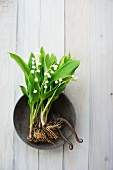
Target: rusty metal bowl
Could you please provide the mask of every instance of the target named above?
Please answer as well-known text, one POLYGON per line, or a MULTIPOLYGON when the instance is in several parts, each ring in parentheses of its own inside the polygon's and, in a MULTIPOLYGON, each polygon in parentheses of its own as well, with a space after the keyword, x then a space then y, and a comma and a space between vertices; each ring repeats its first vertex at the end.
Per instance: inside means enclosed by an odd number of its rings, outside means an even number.
MULTIPOLYGON (((55 149, 61 146, 65 143, 61 137, 59 135, 58 139, 54 141, 54 144, 42 143, 35 143, 28 141, 27 137, 29 132, 29 125, 30 109, 28 103, 28 99, 26 96, 22 96, 17 103, 14 110, 14 114, 13 118, 14 124, 15 129, 20 138, 28 145, 34 148, 44 150, 51 149, 55 149)), ((75 126, 76 116, 74 108, 72 104, 66 95, 62 93, 59 97, 53 104, 50 111, 48 121, 51 119, 51 116, 53 113, 57 115, 57 114, 64 118, 70 122, 72 126, 75 126)), ((72 135, 72 133, 70 129, 65 124, 61 129, 62 134, 67 138, 69 139, 72 135)))

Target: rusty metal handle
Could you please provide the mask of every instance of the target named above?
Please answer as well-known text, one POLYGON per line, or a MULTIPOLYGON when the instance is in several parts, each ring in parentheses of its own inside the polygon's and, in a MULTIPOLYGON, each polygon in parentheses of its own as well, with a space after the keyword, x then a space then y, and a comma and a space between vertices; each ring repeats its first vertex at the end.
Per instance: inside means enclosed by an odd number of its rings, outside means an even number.
POLYGON ((66 123, 73 133, 76 139, 79 143, 82 143, 83 141, 83 139, 79 138, 74 128, 66 119, 62 118, 58 118, 59 120, 66 123))

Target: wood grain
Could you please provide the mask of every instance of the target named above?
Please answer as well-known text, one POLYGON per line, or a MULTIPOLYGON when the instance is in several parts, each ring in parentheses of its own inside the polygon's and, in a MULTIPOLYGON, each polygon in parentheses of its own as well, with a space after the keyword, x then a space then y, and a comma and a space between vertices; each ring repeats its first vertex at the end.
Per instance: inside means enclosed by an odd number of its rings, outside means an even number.
POLYGON ((66 0, 65 3, 65 53, 67 53, 70 51, 73 57, 75 56, 76 58, 81 60, 81 63, 79 68, 76 72, 75 76, 79 77, 78 78, 78 82, 76 84, 73 82, 69 84, 65 92, 71 100, 75 108, 76 112, 76 129, 80 137, 82 137, 84 141, 82 144, 78 144, 74 138, 72 139, 72 143, 74 143, 74 149, 70 152, 68 145, 65 145, 64 152, 64 169, 67 170, 71 169, 72 170, 88 170, 88 157, 89 135, 89 91, 90 93, 89 84, 89 1, 87 0, 86 1, 82 0, 71 0, 73 1, 66 0))
MULTIPOLYGON (((52 0, 42 0, 41 3, 41 16, 40 35, 40 46, 44 46, 45 49, 47 53, 55 53, 58 58, 59 59, 64 53, 64 5, 63 1, 59 0, 54 0, 54 4, 52 0)), ((57 170, 57 169, 61 170, 62 168, 62 160, 63 152, 62 147, 58 149, 53 151, 39 151, 39 170, 57 170)))
POLYGON ((4 3, 0 1, 0 48, 0 170, 12 170, 13 168, 13 129, 14 131, 13 124, 13 115, 12 115, 14 104, 14 66, 12 60, 9 59, 9 54, 8 56, 7 52, 15 49, 16 39, 15 40, 16 34, 16 24, 15 26, 16 20, 16 3, 13 3, 11 7, 9 2, 9 5, 7 2, 7 7, 6 7, 4 3), (12 34, 13 31, 13 36, 12 34), (10 7, 10 11, 9 9, 10 7))
POLYGON ((113 90, 113 30, 113 1, 100 0, 98 1, 96 0, 91 2, 91 16, 90 20, 91 24, 91 42, 90 69, 90 136, 89 159, 89 169, 92 170, 98 169, 101 170, 112 170, 113 168, 113 147, 112 143, 113 139, 113 97, 111 94, 113 90))
MULTIPOLYGON (((39 40, 40 20, 40 1, 35 0, 33 1, 28 0, 28 1, 19 0, 17 3, 17 19, 16 28, 17 26, 16 33, 16 53, 20 55, 25 61, 28 61, 29 56, 31 52, 31 51, 35 52, 36 48, 39 48, 39 40)), ((18 137, 16 133, 14 133, 14 165, 13 169, 16 170, 21 170, 21 169, 25 170, 29 170, 33 169, 38 170, 38 150, 31 148, 22 142, 20 138, 18 137)), ((15 104, 21 95, 22 95, 20 89, 19 90, 19 85, 24 85, 24 78, 23 74, 16 64, 15 65, 15 72, 14 91, 15 93, 14 98, 15 104)))

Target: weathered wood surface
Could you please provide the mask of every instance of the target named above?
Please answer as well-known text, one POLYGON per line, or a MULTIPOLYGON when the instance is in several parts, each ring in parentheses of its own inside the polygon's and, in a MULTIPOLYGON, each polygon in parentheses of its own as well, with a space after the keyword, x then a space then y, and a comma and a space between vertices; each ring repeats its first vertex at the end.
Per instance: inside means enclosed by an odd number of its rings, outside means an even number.
POLYGON ((71 0, 66 0, 65 3, 65 51, 67 54, 69 50, 70 51, 72 55, 80 59, 81 63, 80 67, 76 72, 75 76, 79 77, 78 78, 78 83, 76 84, 73 82, 69 84, 66 90, 66 93, 71 100, 73 104, 75 107, 77 115, 76 116, 76 129, 79 135, 84 139, 84 143, 82 144, 78 144, 73 137, 72 141, 74 144, 74 148, 71 152, 68 148, 68 145, 65 145, 64 150, 64 169, 67 170, 71 169, 73 170, 75 169, 80 170, 85 169, 83 170, 88 170, 88 158, 89 136, 89 94, 90 90, 89 85, 89 1, 79 0, 75 2, 74 0, 70 1, 71 0))
POLYGON ((113 147, 112 143, 113 139, 113 57, 113 9, 113 1, 109 0, 85 0, 37 0, 1 0, 0 3, 0 130, 0 170, 58 170, 107 170, 113 170, 113 147), (53 151, 39 151, 30 147, 23 143, 16 133, 13 126, 13 110, 15 105, 21 94, 19 87, 24 82, 21 71, 13 61, 9 57, 7 53, 9 51, 19 53, 26 61, 31 51, 33 51, 43 45, 48 53, 54 52, 59 58, 65 53, 71 52, 72 56, 75 56, 81 60, 81 65, 76 74, 78 77, 78 84, 70 83, 65 92, 71 100, 75 107, 77 115, 76 128, 79 134, 84 140, 84 144, 79 144, 74 140, 74 136, 71 140, 74 144, 74 148, 73 151, 68 150, 68 145, 53 151))
POLYGON ((90 106, 90 135, 89 156, 89 169, 95 170, 93 169, 112 170, 113 168, 113 143, 112 145, 113 137, 113 1, 100 0, 96 0, 91 2, 91 15, 90 22, 91 30, 90 28, 91 36, 90 34, 91 39, 90 50, 90 98, 89 102, 90 106))

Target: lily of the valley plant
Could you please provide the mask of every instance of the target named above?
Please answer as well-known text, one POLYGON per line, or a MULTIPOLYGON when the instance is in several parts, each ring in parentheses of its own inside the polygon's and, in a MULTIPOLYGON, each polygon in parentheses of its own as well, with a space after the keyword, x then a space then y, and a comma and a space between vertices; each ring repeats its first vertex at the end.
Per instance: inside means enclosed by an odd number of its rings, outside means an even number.
POLYGON ((47 54, 45 53, 43 48, 41 48, 39 53, 37 50, 34 54, 32 52, 30 55, 28 63, 25 63, 22 58, 13 53, 9 53, 11 57, 15 60, 22 70, 24 74, 25 78, 26 87, 22 86, 20 86, 21 89, 24 95, 28 96, 28 103, 30 107, 30 124, 29 131, 28 140, 35 142, 44 142, 53 143, 53 140, 57 139, 58 136, 56 132, 55 133, 56 129, 60 131, 61 125, 61 120, 59 119, 54 120, 54 122, 49 123, 48 120, 48 115, 51 108, 52 103, 55 101, 66 87, 67 84, 72 80, 76 81, 77 79, 78 78, 74 78, 74 74, 80 63, 80 61, 75 59, 76 58, 72 58, 70 54, 66 55, 64 55, 58 63, 56 56, 53 54, 47 54))

